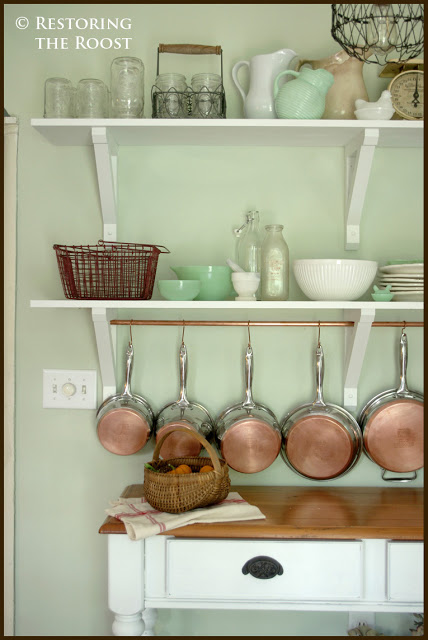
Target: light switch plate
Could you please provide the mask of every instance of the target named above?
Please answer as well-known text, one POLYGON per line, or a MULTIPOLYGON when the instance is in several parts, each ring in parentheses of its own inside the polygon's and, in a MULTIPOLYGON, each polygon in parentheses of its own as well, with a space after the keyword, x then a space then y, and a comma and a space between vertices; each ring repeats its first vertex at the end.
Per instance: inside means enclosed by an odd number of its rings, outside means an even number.
POLYGON ((96 409, 97 374, 95 370, 63 370, 43 369, 43 408, 91 409, 96 409))

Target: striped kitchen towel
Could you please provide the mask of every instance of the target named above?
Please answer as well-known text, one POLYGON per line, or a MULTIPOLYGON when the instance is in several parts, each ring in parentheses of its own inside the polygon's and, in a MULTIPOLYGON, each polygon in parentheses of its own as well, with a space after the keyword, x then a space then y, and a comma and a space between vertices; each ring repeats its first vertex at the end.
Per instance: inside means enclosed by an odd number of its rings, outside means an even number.
POLYGON ((248 503, 236 492, 230 492, 224 500, 217 504, 202 508, 195 509, 179 514, 172 514, 156 510, 143 498, 121 498, 115 501, 111 501, 111 507, 106 509, 106 513, 122 521, 125 525, 128 536, 133 540, 143 539, 173 529, 195 523, 203 523, 226 522, 244 520, 262 519, 266 517, 257 507, 248 503))

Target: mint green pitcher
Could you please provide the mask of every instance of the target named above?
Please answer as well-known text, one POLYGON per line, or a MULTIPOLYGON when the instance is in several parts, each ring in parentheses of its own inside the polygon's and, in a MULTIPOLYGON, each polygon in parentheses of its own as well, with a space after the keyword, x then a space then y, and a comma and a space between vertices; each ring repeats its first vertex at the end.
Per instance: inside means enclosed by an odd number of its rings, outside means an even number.
POLYGON ((321 118, 325 110, 327 93, 334 82, 334 77, 332 73, 323 69, 314 70, 305 68, 299 72, 288 70, 283 71, 276 76, 274 83, 274 100, 276 113, 278 118, 291 119, 316 119, 321 118), (278 85, 279 78, 287 74, 292 75, 297 79, 286 83, 279 90, 278 85))

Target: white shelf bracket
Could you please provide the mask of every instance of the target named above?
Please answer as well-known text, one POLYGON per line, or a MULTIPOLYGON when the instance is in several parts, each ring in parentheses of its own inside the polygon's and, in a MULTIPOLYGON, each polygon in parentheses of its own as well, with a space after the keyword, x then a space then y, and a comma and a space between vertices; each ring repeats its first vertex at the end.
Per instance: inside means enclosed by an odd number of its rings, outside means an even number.
POLYGON ((373 160, 374 152, 379 140, 379 129, 374 128, 372 129, 366 129, 345 146, 346 173, 346 237, 345 250, 358 250, 360 241, 360 222, 373 160))
POLYGON ((103 388, 103 400, 117 392, 117 387, 115 363, 116 359, 116 327, 109 324, 111 319, 116 315, 115 310, 103 308, 92 308, 92 318, 94 327, 100 368, 103 388))
POLYGON ((116 241, 117 209, 117 145, 106 127, 92 127, 92 140, 94 148, 96 166, 100 199, 103 222, 103 240, 116 241))
POLYGON ((344 371, 345 375, 344 390, 344 407, 350 411, 356 410, 357 404, 357 398, 358 384, 372 325, 375 315, 375 310, 365 308, 354 310, 345 310, 345 321, 354 321, 354 327, 346 327, 345 332, 345 358, 344 371))

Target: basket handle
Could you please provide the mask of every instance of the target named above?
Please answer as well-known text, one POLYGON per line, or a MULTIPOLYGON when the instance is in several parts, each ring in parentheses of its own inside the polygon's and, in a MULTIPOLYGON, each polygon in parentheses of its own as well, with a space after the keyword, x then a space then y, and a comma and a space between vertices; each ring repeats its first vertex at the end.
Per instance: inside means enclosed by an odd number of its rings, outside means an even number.
POLYGON ((169 431, 160 438, 156 445, 152 458, 155 462, 159 461, 159 456, 160 450, 166 438, 170 436, 172 433, 179 432, 190 434, 194 437, 203 445, 210 457, 213 463, 214 471, 220 474, 221 472, 221 467, 219 458, 215 450, 202 435, 195 431, 187 429, 183 427, 178 427, 169 431))
POLYGON ((215 46, 192 44, 159 44, 157 54, 157 75, 159 75, 159 57, 160 53, 173 53, 195 55, 215 54, 221 56, 220 64, 222 83, 223 81, 223 64, 222 49, 220 45, 215 46))
POLYGON ((159 44, 158 51, 160 53, 169 53, 184 54, 197 55, 210 54, 221 55, 221 46, 215 46, 192 44, 159 44))

